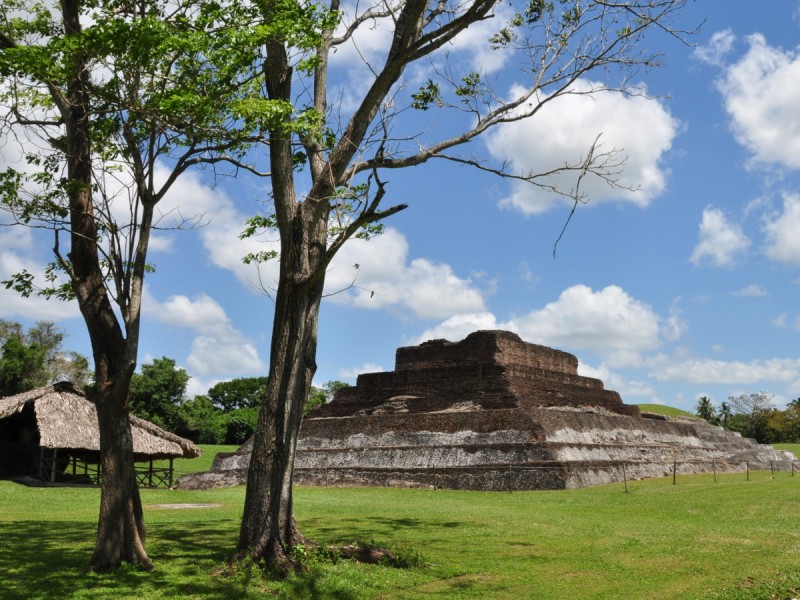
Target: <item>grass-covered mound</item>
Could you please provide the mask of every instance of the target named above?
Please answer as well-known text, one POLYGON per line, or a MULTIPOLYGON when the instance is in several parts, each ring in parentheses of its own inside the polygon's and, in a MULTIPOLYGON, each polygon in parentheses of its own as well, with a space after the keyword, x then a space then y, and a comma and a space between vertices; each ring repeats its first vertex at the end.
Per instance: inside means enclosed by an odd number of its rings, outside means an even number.
POLYGON ((696 415, 684 410, 665 405, 655 404, 639 404, 635 406, 638 406, 642 412, 647 412, 659 414, 671 417, 681 416, 684 417, 692 417, 697 418, 696 415))

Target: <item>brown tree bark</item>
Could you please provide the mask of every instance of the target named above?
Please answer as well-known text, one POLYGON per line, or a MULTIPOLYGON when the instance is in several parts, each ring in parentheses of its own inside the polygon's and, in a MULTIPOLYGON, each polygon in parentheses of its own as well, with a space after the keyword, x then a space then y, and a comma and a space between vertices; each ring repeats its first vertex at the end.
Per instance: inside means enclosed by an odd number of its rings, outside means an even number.
MULTIPOLYGON (((69 273, 82 315, 86 323, 93 351, 96 385, 94 397, 99 421, 102 475, 101 486, 101 501, 95 550, 91 560, 91 567, 99 572, 114 569, 126 562, 152 568, 144 547, 145 536, 142 505, 135 479, 132 437, 127 405, 129 383, 135 368, 138 342, 138 302, 135 308, 135 316, 127 320, 127 339, 120 327, 108 296, 97 247, 98 231, 92 193, 92 151, 90 133, 90 108, 89 75, 85 57, 77 50, 70 60, 65 96, 52 86, 51 93, 60 110, 65 126, 67 149, 67 169, 71 240, 69 260, 61 262, 69 273)), ((80 34, 81 0, 61 0, 65 35, 80 34)))
MULTIPOLYGON (((257 562, 263 560, 270 570, 282 574, 300 566, 294 559, 292 550, 296 544, 308 542, 297 530, 293 517, 293 495, 292 480, 295 451, 306 398, 316 369, 317 324, 324 278, 311 282, 292 283, 291 273, 316 260, 304 252, 288 252, 282 255, 281 282, 277 293, 271 347, 269 381, 265 399, 262 403, 250 461, 244 511, 237 550, 237 557, 248 556, 257 562)), ((301 221, 312 218, 300 209, 296 218, 301 221)), ((310 227, 311 231, 324 229, 324 220, 323 227, 310 227)))
POLYGON ((296 529, 293 519, 292 477, 295 451, 305 395, 316 368, 310 348, 316 346, 316 318, 314 305, 318 305, 319 299, 303 292, 292 294, 281 294, 280 304, 283 308, 276 311, 276 317, 280 313, 282 321, 273 335, 273 367, 270 371, 270 383, 259 416, 260 425, 254 436, 254 442, 248 477, 248 484, 238 548, 239 556, 248 555, 255 560, 264 559, 269 567, 279 572, 289 570, 293 564, 291 549, 303 540, 296 529))
MULTIPOLYGON (((292 480, 295 452, 304 406, 315 370, 319 312, 327 266, 342 244, 363 225, 377 221, 406 207, 401 205, 383 212, 377 210, 384 188, 380 184, 377 197, 331 245, 328 239, 328 220, 337 188, 345 183, 345 171, 386 93, 402 74, 408 57, 399 57, 421 33, 420 18, 426 4, 424 0, 412 0, 403 10, 403 26, 397 29, 387 65, 349 125, 331 158, 325 159, 320 140, 304 139, 303 144, 309 159, 313 184, 308 196, 301 202, 296 200, 292 140, 289 128, 270 131, 270 161, 273 199, 280 237, 280 273, 275 302, 268 388, 260 412, 249 465, 246 497, 236 558, 248 557, 280 574, 302 567, 294 558, 293 549, 296 544, 308 542, 297 529, 293 516, 292 480)), ((281 41, 267 42, 263 72, 269 99, 292 101, 292 71, 286 46, 281 41)), ((326 61, 332 31, 328 33, 317 53, 321 58, 315 79, 315 109, 324 115, 326 104, 326 61)))
POLYGON ((101 573, 116 569, 123 563, 133 564, 148 570, 153 568, 145 549, 145 531, 142 505, 135 475, 130 421, 126 404, 108 396, 114 394, 106 394, 105 398, 98 394, 97 403, 100 432, 102 475, 100 509, 95 549, 91 561, 92 569, 101 573))

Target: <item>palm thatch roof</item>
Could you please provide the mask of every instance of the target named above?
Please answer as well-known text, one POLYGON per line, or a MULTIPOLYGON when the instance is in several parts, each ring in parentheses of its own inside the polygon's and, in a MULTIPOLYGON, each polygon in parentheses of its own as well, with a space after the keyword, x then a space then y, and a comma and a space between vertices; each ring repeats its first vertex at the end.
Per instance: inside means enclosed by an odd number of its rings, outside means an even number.
MULTIPOLYGON (((95 451, 100 450, 98 419, 95 406, 83 393, 67 381, 0 399, 0 421, 22 411, 28 405, 33 404, 40 437, 40 446, 52 449, 69 449, 95 451)), ((151 458, 181 457, 190 458, 199 456, 202 452, 191 441, 166 431, 152 423, 134 416, 130 416, 132 430, 134 454, 151 458)))

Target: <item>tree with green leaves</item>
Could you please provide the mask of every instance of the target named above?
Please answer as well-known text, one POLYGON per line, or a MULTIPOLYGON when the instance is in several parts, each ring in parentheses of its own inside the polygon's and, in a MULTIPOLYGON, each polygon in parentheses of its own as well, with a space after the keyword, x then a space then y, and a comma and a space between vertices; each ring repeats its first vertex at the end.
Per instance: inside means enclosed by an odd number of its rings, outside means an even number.
POLYGON ((800 398, 789 402, 784 414, 784 425, 783 438, 781 441, 785 442, 796 443, 800 442, 800 398))
POLYGON ((45 368, 45 351, 37 344, 26 345, 18 339, 11 337, 2 346, 0 357, 0 397, 15 395, 44 385, 48 382, 40 378, 45 368))
POLYGON ((228 412, 243 408, 254 408, 258 407, 265 393, 268 377, 253 377, 237 378, 217 383, 208 390, 207 395, 210 400, 224 412, 228 412))
POLYGON ((240 408, 224 414, 224 419, 226 430, 224 443, 229 444, 241 444, 251 437, 255 431, 258 420, 258 407, 251 408, 240 408))
POLYGON ((696 411, 697 416, 711 423, 715 422, 716 418, 716 411, 711 400, 708 396, 703 395, 698 400, 696 411))
POLYGON ((2 352, 0 359, 0 397, 18 393, 59 381, 69 381, 80 388, 84 387, 90 379, 87 358, 74 351, 67 351, 62 348, 65 332, 49 321, 38 321, 26 331, 21 323, 0 319, 0 345, 2 352))
POLYGON ((502 22, 497 15, 502 4, 496 0, 367 2, 351 6, 332 0, 323 11, 318 5, 269 0, 256 3, 259 21, 266 24, 282 12, 295 22, 304 20, 317 38, 310 47, 280 29, 268 35, 252 73, 263 77, 263 96, 252 97, 253 119, 260 120, 260 102, 271 101, 290 107, 277 122, 264 123, 271 190, 272 212, 251 219, 245 237, 267 229, 279 237, 279 250, 247 257, 252 263, 280 257, 276 282, 268 384, 255 433, 237 553, 282 572, 296 566, 292 547, 306 541, 293 520, 292 470, 297 439, 316 364, 319 310, 328 266, 349 239, 379 234, 382 221, 406 208, 405 202, 389 204, 386 173, 442 159, 529 184, 570 199, 574 208, 588 200, 581 185, 587 178, 598 178, 611 186, 620 185, 619 175, 625 158, 621 149, 605 149, 599 136, 582 155, 549 172, 511 172, 509 163, 489 164, 459 150, 499 127, 537 116, 541 108, 571 95, 605 93, 642 94, 625 83, 632 72, 658 64, 658 56, 643 49, 643 38, 651 29, 679 36, 672 20, 686 0, 573 0, 512 2, 512 18, 502 22), (387 30, 386 51, 369 69, 364 88, 346 109, 330 94, 335 76, 330 59, 366 28, 387 30), (509 52, 510 62, 522 75, 522 83, 510 91, 494 89, 492 78, 448 59, 448 50, 471 26, 496 19, 495 33, 485 41, 487 51, 509 52), (410 89, 406 71, 415 65, 431 76, 417 90, 410 89), (565 186, 552 184, 555 174, 571 181, 565 186), (422 117, 434 113, 430 128, 419 124, 422 117), (579 83, 590 75, 594 83, 586 90, 579 83), (437 118, 455 119, 439 128, 437 118))
POLYGON ((718 417, 720 425, 726 428, 729 426, 729 422, 732 414, 732 408, 728 402, 722 402, 719 410, 718 417))
POLYGON ((304 411, 304 417, 317 407, 332 400, 337 390, 349 386, 345 383, 337 380, 326 382, 320 389, 312 385, 304 411))
MULTIPOLYGON (((77 300, 92 345, 95 379, 92 394, 98 413, 103 474, 97 537, 91 568, 104 572, 127 562, 149 569, 152 565, 146 553, 143 511, 135 477, 128 407, 130 381, 137 365, 143 279, 151 267, 146 261, 152 229, 185 226, 187 222, 160 220, 156 208, 180 176, 195 165, 239 157, 255 138, 239 126, 251 106, 236 100, 261 81, 238 78, 243 66, 255 61, 269 23, 233 30, 224 21, 220 4, 191 0, 176 2, 142 0, 124 3, 113 0, 64 0, 58 4, 4 0, 0 6, 0 104, 6 109, 0 120, 0 133, 8 142, 19 141, 22 166, 7 167, 0 175, 0 205, 17 224, 51 232, 54 258, 42 279, 25 270, 3 282, 21 293, 77 300)), ((260 104, 265 124, 279 107, 267 101, 260 104)), ((226 7, 226 15, 240 14, 237 2, 226 7)))
POLYGON ((163 357, 141 366, 141 373, 133 373, 130 384, 130 411, 137 416, 151 421, 168 430, 174 430, 176 423, 176 414, 179 407, 185 400, 185 393, 189 378, 185 370, 177 367, 174 359, 163 357))
POLYGON ((772 395, 763 391, 758 393, 744 394, 729 397, 729 401, 732 408, 732 415, 730 419, 730 428, 740 433, 744 436, 755 439, 760 443, 768 443, 772 442, 769 421, 773 408, 772 395))
POLYGON ((201 395, 182 403, 177 409, 174 416, 175 420, 175 433, 192 440, 197 443, 208 444, 215 444, 228 443, 226 439, 227 419, 225 414, 206 396, 201 395))

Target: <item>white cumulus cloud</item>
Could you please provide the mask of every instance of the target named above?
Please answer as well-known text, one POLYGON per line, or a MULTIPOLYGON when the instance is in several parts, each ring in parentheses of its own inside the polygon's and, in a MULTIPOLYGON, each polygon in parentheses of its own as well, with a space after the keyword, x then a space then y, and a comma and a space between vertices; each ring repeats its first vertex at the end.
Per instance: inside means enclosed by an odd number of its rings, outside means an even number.
MULTIPOLYGON (((574 92, 543 106, 534 117, 497 128, 486 138, 489 150, 496 159, 510 162, 512 170, 517 173, 545 172, 582 162, 598 135, 600 146, 594 154, 619 151, 618 160, 627 157, 619 169, 618 183, 623 189, 612 187, 603 179, 593 174, 587 175, 581 183, 581 191, 591 202, 616 201, 629 202, 643 208, 665 190, 668 172, 661 163, 664 155, 671 147, 681 125, 660 101, 645 97, 646 90, 642 87, 637 94, 629 96, 601 89, 603 85, 581 79, 574 86, 574 92), (589 95, 591 89, 601 90, 589 95)), ((514 182, 510 194, 501 203, 527 214, 541 213, 555 206, 560 198, 552 193, 522 182, 514 182)), ((567 172, 540 179, 541 183, 569 192, 576 186, 576 172, 567 172)))
MULTIPOLYGON (((459 313, 485 310, 483 293, 470 278, 461 277, 454 272, 451 266, 424 258, 410 258, 408 242, 401 232, 388 227, 384 233, 369 240, 352 239, 345 244, 334 259, 327 272, 325 292, 328 301, 369 309, 400 307, 421 318, 440 319, 459 313)), ((263 288, 273 291, 277 288, 279 259, 269 261, 258 267, 244 264, 241 259, 247 254, 280 249, 277 232, 268 232, 261 236, 240 240, 239 235, 244 228, 247 216, 238 210, 232 199, 224 191, 206 186, 195 173, 187 173, 174 185, 165 201, 165 212, 176 206, 183 206, 183 214, 200 215, 205 225, 198 230, 209 258, 216 266, 231 271, 246 287, 263 288)))
POLYGON ((756 284, 752 284, 734 292, 733 293, 734 296, 743 297, 765 297, 770 294, 760 285, 756 284))
POLYGON ((754 34, 746 38, 750 48, 739 61, 727 67, 717 84, 732 122, 731 126, 737 141, 750 151, 755 162, 761 164, 773 164, 794 169, 800 168, 800 55, 797 50, 786 50, 770 46, 762 34, 754 34))
POLYGON ((724 361, 705 358, 679 360, 659 365, 650 375, 657 380, 664 381, 677 381, 698 384, 747 384, 751 385, 759 383, 790 383, 800 378, 800 359, 773 359, 746 361, 724 361))
POLYGON ((750 246, 750 241, 738 225, 729 221, 720 209, 709 206, 704 209, 702 219, 699 228, 699 240, 692 253, 689 261, 698 266, 707 260, 715 267, 733 267, 737 260, 750 246))
POLYGON ((711 37, 707 44, 697 46, 693 53, 695 57, 704 62, 717 66, 722 66, 725 58, 731 51, 736 38, 731 29, 715 32, 711 37))
POLYGON ((620 287, 612 285, 596 292, 584 285, 575 285, 563 291, 557 300, 521 316, 514 317, 506 321, 500 321, 490 312, 480 312, 453 316, 419 336, 418 341, 436 338, 443 338, 456 341, 475 331, 483 329, 498 329, 514 331, 527 341, 554 347, 574 350, 588 350, 599 354, 608 366, 614 368, 637 366, 643 364, 642 353, 657 348, 666 340, 676 340, 685 328, 679 313, 673 306, 668 317, 661 317, 648 305, 632 297, 620 287))
MULTIPOLYGON (((21 225, 4 226, 0 223, 0 281, 10 280, 12 276, 26 271, 34 276, 34 282, 42 286, 45 282, 46 260, 54 260, 53 255, 45 256, 36 252, 35 244, 36 232, 21 225)), ((65 302, 54 299, 48 300, 40 296, 32 295, 26 299, 19 293, 0 284, 0 318, 60 321, 64 319, 80 318, 80 312, 76 301, 65 302)), ((52 245, 52 237, 48 240, 52 245)))
POLYGON ((764 227, 767 239, 765 251, 768 257, 775 261, 795 266, 800 266, 800 195, 794 194, 785 194, 783 200, 783 211, 775 216, 766 218, 764 227))
POLYGON ((499 329, 496 318, 492 313, 486 312, 479 313, 468 313, 455 315, 447 319, 438 325, 423 332, 417 339, 416 343, 420 343, 434 339, 446 339, 452 341, 461 340, 474 331, 499 329))
POLYGON ((367 363, 359 367, 338 369, 337 373, 338 377, 347 382, 350 382, 354 384, 359 374, 383 372, 385 369, 377 364, 371 363, 367 363))
POLYGON ((201 294, 193 299, 180 295, 171 296, 164 302, 159 302, 148 293, 143 305, 147 318, 157 320, 169 325, 191 329, 197 333, 192 343, 187 363, 191 375, 200 377, 241 375, 265 371, 266 367, 259 357, 255 344, 233 326, 223 308, 207 294, 201 294))
POLYGON ((658 347, 661 343, 661 331, 662 319, 646 304, 632 297, 619 286, 612 285, 596 292, 584 285, 577 285, 564 290, 557 300, 540 309, 511 320, 508 324, 523 337, 531 341, 559 348, 586 349, 604 356, 607 363, 613 366, 629 365, 639 363, 639 353, 658 347))
POLYGON ((383 234, 368 241, 357 239, 350 240, 336 256, 326 277, 326 293, 331 294, 329 301, 348 304, 361 308, 376 309, 395 306, 407 309, 420 318, 439 319, 462 313, 478 312, 485 309, 483 295, 470 279, 457 276, 449 265, 434 262, 424 258, 408 259, 409 249, 406 239, 399 231, 389 228, 383 234))
POLYGON ((645 399, 649 402, 654 402, 656 399, 656 392, 652 385, 646 382, 630 380, 611 370, 607 366, 603 364, 595 368, 580 361, 578 367, 578 373, 583 376, 598 379, 603 382, 605 389, 617 391, 626 403, 631 403, 629 398, 645 399))

